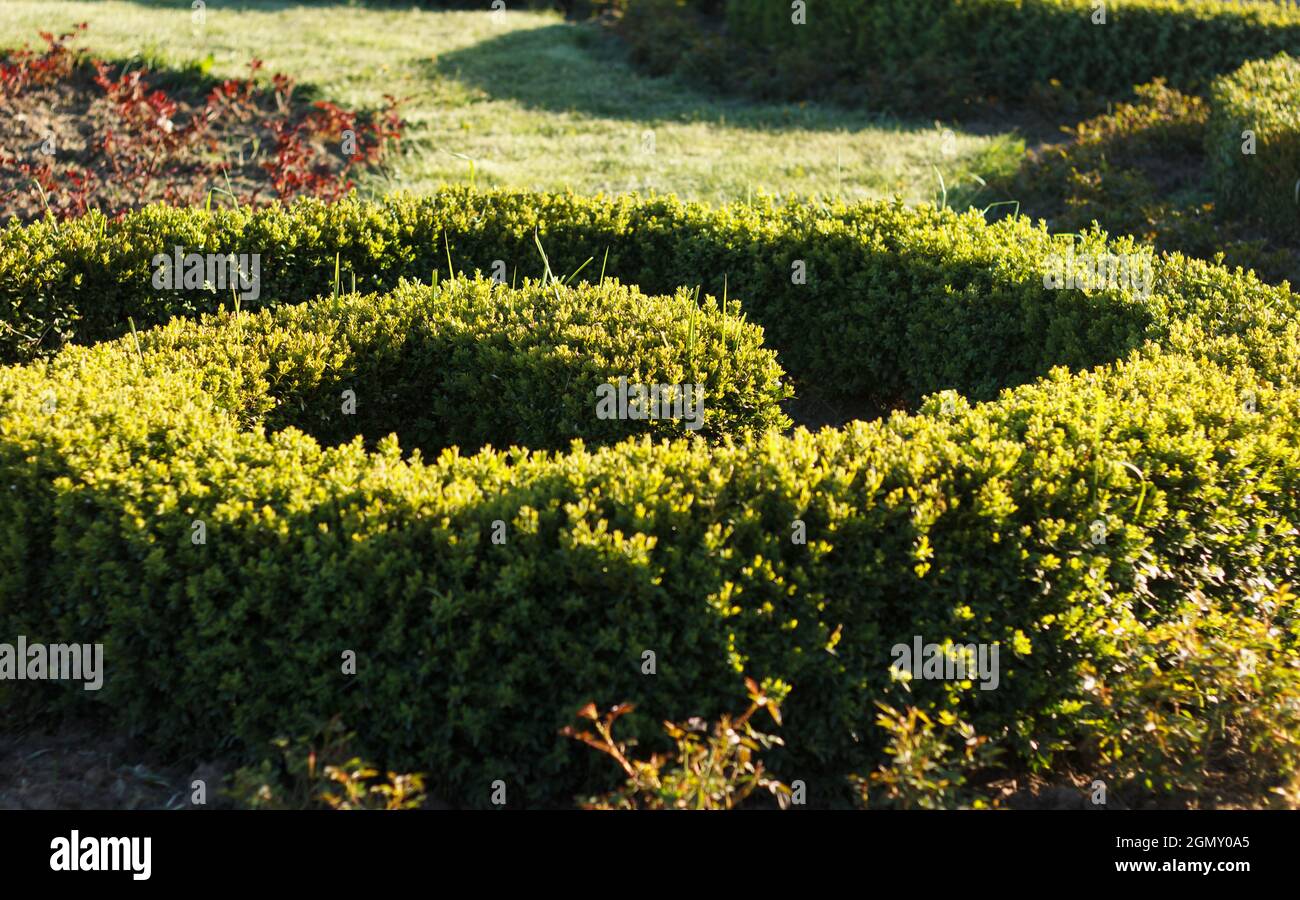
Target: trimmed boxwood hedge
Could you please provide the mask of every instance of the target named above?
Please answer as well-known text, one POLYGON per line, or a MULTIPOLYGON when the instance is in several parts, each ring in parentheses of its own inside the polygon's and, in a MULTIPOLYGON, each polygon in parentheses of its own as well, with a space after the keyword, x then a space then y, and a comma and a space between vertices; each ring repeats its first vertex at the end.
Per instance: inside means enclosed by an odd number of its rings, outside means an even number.
POLYGON ((1105 4, 1106 24, 1093 24, 1095 3, 1083 0, 818 0, 807 4, 807 24, 793 25, 789 0, 728 0, 725 18, 731 34, 766 53, 769 70, 810 87, 829 81, 875 85, 901 82, 945 88, 960 84, 964 93, 992 91, 1011 98, 1051 85, 1094 96, 1116 96, 1158 77, 1183 90, 1205 90, 1214 77, 1237 68, 1244 61, 1287 51, 1300 54, 1300 12, 1286 5, 1218 0, 1133 0, 1105 4))
POLYGON ((1300 234, 1300 59, 1283 53, 1272 59, 1251 61, 1236 71, 1215 81, 1211 93, 1211 114, 1205 140, 1217 200, 1227 211, 1264 223, 1280 237, 1293 239, 1300 234), (1246 131, 1254 134, 1254 153, 1245 153, 1246 131))
MULTIPOLYGON (((683 272, 745 272, 744 311, 808 366, 804 379, 849 372, 859 387, 878 375, 905 394, 936 386, 986 389, 1049 364, 1044 344, 1069 362, 984 404, 951 393, 927 397, 913 413, 827 431, 724 441, 630 439, 610 446, 406 456, 395 439, 326 446, 269 413, 315 391, 316 360, 369 352, 406 328, 343 328, 319 350, 244 336, 331 322, 330 304, 183 324, 0 368, 0 632, 40 641, 105 641, 104 713, 174 750, 251 752, 338 713, 385 764, 426 771, 433 792, 457 804, 488 805, 493 780, 506 780, 511 805, 563 804, 590 783, 592 757, 555 733, 587 700, 637 702, 639 735, 648 739, 661 719, 714 714, 733 705, 742 674, 792 683, 777 771, 827 798, 842 775, 879 763, 882 742, 869 727, 873 699, 899 697, 889 678, 890 646, 909 641, 1001 642, 1001 684, 994 692, 952 682, 914 682, 909 702, 953 704, 984 733, 1004 737, 1018 764, 1041 762, 1086 737, 1080 667, 1116 660, 1121 636, 1172 617, 1192 595, 1262 618, 1294 619, 1298 609, 1264 609, 1261 599, 1297 574, 1300 456, 1297 297, 1248 275, 1176 256, 1157 259, 1152 292, 1046 290, 1041 269, 1057 246, 1040 226, 885 205, 773 209, 684 207, 669 201, 580 201, 568 197, 447 193, 427 200, 208 217, 157 209, 102 228, 94 222, 5 233, 47 272, 110 247, 110 271, 135 272, 160 244, 143 223, 220 250, 264 248, 264 301, 288 298, 295 270, 305 293, 323 292, 322 256, 356 260, 359 285, 423 266, 446 217, 464 211, 451 246, 470 266, 516 258, 540 221, 552 266, 567 253, 579 263, 606 237, 610 271, 684 281, 683 272), (257 419, 261 388, 221 376, 225 359, 273 384, 248 356, 306 360, 257 419), (787 286, 790 258, 774 246, 810 259, 808 284, 787 286), (282 243, 238 243, 255 223, 282 243), (345 650, 357 653, 357 675, 340 673, 345 650), (643 675, 644 651, 654 651, 658 674, 643 675), (507 523, 505 544, 491 540, 497 522, 507 523), (936 364, 945 385, 910 357, 936 364)), ((771 396, 758 354, 752 377, 736 366, 736 396, 771 396)), ((632 339, 630 354, 650 352, 643 337, 614 334, 608 346, 632 339)), ((1092 234, 1075 247, 1130 252, 1092 234)), ((500 293, 483 282, 456 282, 451 291, 500 293)), ((620 287, 581 288, 620 306, 620 287)), ((406 287, 397 295, 422 305, 429 289, 406 287)), ((114 304, 145 298, 128 280, 114 304)))
MULTIPOLYGON (((1239 328, 1258 317, 1259 296, 1270 309, 1291 301, 1287 288, 1264 288, 1252 279, 1226 280, 1177 256, 1155 261, 1155 289, 1149 297, 1117 290, 1043 291, 1043 269, 1071 243, 1017 217, 987 226, 980 214, 880 202, 851 205, 769 201, 716 208, 664 198, 613 198, 448 188, 423 198, 395 197, 381 203, 301 201, 287 208, 218 212, 153 206, 110 224, 95 214, 77 221, 10 227, 0 233, 0 317, 12 327, 0 332, 0 357, 18 361, 50 352, 66 341, 90 342, 127 333, 130 318, 140 327, 219 308, 230 301, 217 294, 154 290, 150 260, 179 246, 195 252, 260 253, 261 291, 255 306, 299 301, 334 291, 336 259, 342 283, 364 291, 392 289, 402 277, 427 281, 441 270, 498 272, 503 264, 509 280, 544 273, 539 241, 554 271, 566 276, 592 260, 578 276, 598 278, 602 271, 654 294, 672 294, 682 286, 702 285, 707 294, 741 301, 804 394, 867 399, 882 408, 906 405, 935 390, 955 388, 976 399, 990 399, 1003 387, 1028 381, 1058 364, 1081 368, 1103 362, 1168 333, 1170 323, 1202 309, 1222 328, 1239 328), (897 314, 904 297, 908 315, 897 314)), ((1073 240, 1075 257, 1144 251, 1091 233, 1073 240)))
POLYGON ((458 280, 431 286, 405 282, 388 295, 348 295, 239 315, 204 315, 199 322, 181 319, 132 339, 146 368, 184 366, 201 375, 202 385, 247 425, 260 424, 273 431, 292 424, 326 443, 385 436, 396 424, 404 446, 433 450, 453 445, 472 450, 488 443, 499 447, 562 448, 575 438, 604 444, 634 435, 743 437, 790 424, 778 404, 789 395, 773 352, 762 348, 762 330, 736 316, 725 316, 711 300, 697 305, 691 292, 683 290, 673 297, 650 297, 612 281, 577 288, 531 282, 516 290, 486 279, 458 280), (596 387, 622 379, 630 385, 701 385, 703 417, 697 429, 665 415, 642 419, 598 419, 596 387), (341 392, 352 390, 355 409, 344 415, 341 392))

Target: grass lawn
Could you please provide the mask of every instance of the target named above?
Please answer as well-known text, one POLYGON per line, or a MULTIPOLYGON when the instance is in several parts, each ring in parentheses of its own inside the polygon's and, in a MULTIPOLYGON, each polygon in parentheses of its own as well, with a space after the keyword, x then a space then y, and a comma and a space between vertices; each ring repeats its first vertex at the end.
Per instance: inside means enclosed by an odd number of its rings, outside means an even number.
POLYGON ((704 95, 672 79, 647 77, 630 68, 617 41, 594 26, 572 24, 551 13, 448 12, 377 5, 304 4, 257 0, 209 5, 204 25, 193 24, 189 4, 154 0, 91 2, 4 0, 0 48, 38 42, 37 30, 61 30, 85 20, 91 28, 78 43, 109 59, 142 55, 153 64, 179 67, 212 57, 211 74, 224 77, 244 73, 250 57, 264 59, 267 73, 283 70, 328 99, 350 106, 376 107, 386 92, 409 99, 402 112, 409 125, 401 159, 362 185, 364 193, 403 188, 424 192, 446 182, 592 193, 652 190, 717 203, 759 192, 834 195, 854 199, 898 195, 909 201, 940 200, 940 177, 951 203, 984 205, 993 200, 977 181, 1014 169, 1024 144, 1012 135, 948 134, 939 122, 902 122, 865 112, 796 104, 766 104, 704 95))

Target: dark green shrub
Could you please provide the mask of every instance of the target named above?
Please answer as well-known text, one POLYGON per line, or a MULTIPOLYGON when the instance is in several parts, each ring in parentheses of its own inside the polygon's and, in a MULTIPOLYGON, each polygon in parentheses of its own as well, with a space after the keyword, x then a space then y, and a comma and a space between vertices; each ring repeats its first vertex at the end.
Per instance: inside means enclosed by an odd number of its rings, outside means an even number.
POLYGON ((1294 239, 1300 235, 1300 60, 1283 53, 1272 59, 1251 61, 1235 72, 1215 81, 1211 93, 1211 115, 1205 142, 1218 203, 1231 212, 1265 224, 1281 238, 1294 239))
POLYGON ((789 756, 771 760, 783 778, 803 777, 824 798, 833 777, 874 767, 878 748, 862 724, 874 699, 892 698, 888 648, 899 641, 999 642, 1004 649, 999 690, 931 682, 911 686, 917 703, 959 703, 979 733, 1003 735, 1020 761, 1049 760, 1053 747, 1077 739, 1078 666, 1114 656, 1117 635, 1162 618, 1189 591, 1220 597, 1296 572, 1297 392, 1262 389, 1249 409, 1239 398, 1255 381, 1186 357, 1156 357, 1014 390, 999 403, 944 413, 936 399, 919 416, 710 450, 701 442, 633 442, 561 455, 448 451, 429 464, 403 458, 389 440, 369 455, 358 442, 326 450, 297 432, 244 431, 188 370, 142 369, 128 341, 69 352, 54 363, 0 371, 3 428, 0 505, 0 622, 6 635, 105 642, 104 712, 170 748, 255 747, 339 713, 365 738, 364 753, 390 767, 428 772, 431 792, 459 803, 486 805, 490 781, 506 779, 518 803, 568 802, 590 767, 555 734, 576 708, 600 693, 625 697, 647 712, 642 728, 665 717, 715 714, 727 708, 737 671, 777 676, 796 688, 786 711, 789 756), (357 654, 357 675, 340 674, 343 652, 357 654), (791 541, 795 519, 807 524, 808 544, 791 541), (642 675, 645 650, 656 653, 657 675, 642 675), (506 543, 491 541, 495 521, 507 523, 506 543), (1105 544, 1092 540, 1092 522, 1105 523, 1105 544))
POLYGON ((1285 51, 1300 52, 1300 12, 1279 4, 1243 4, 1217 0, 1138 0, 1106 4, 1106 24, 1094 24, 1094 6, 1086 0, 823 0, 807 4, 807 24, 793 26, 789 0, 728 0, 727 23, 738 39, 768 54, 768 67, 783 75, 825 83, 922 85, 931 91, 951 92, 955 85, 966 97, 989 91, 1012 98, 1036 90, 1063 90, 1080 96, 1111 97, 1125 93, 1134 85, 1164 76, 1174 88, 1204 90, 1213 77, 1236 68, 1244 61, 1285 51))

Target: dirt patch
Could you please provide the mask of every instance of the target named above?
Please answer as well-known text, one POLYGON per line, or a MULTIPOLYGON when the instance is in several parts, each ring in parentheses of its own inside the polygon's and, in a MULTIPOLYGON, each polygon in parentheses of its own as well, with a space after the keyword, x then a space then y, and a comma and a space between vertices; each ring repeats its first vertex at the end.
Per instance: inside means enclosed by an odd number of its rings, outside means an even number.
MULTIPOLYGON (((5 217, 27 222, 42 216, 47 208, 56 213, 79 213, 81 204, 73 195, 84 182, 86 186, 84 207, 113 210, 135 208, 154 200, 199 203, 210 189, 227 188, 217 153, 198 152, 159 171, 155 179, 142 179, 128 186, 114 178, 114 157, 101 146, 105 136, 113 134, 119 118, 111 100, 94 81, 94 73, 82 66, 65 81, 30 87, 17 97, 0 97, 0 114, 11 123, 0 136, 0 209, 5 217)), ((266 174, 237 164, 226 169, 235 193, 253 199, 269 187, 266 174)), ((238 121, 214 126, 212 139, 233 147, 244 147, 257 135, 251 123, 238 121)), ((177 111, 170 127, 186 127, 202 109, 201 105, 190 98, 177 100, 177 111)))
POLYGON ((0 736, 0 810, 47 809, 81 810, 100 809, 122 810, 195 808, 190 804, 193 778, 218 779, 206 781, 209 806, 215 805, 220 785, 219 770, 211 766, 192 768, 162 763, 129 740, 82 726, 65 726, 51 732, 36 730, 0 736))

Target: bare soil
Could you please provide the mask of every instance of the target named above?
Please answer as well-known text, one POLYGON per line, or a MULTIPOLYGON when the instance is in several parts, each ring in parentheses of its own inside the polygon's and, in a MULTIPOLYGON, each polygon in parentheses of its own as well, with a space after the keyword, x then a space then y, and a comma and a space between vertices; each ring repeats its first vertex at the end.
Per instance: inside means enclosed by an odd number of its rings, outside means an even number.
POLYGON ((65 725, 51 731, 21 731, 0 736, 0 810, 49 809, 76 810, 106 809, 121 810, 195 808, 190 805, 191 782, 197 777, 206 780, 209 807, 217 804, 221 778, 220 770, 212 765, 191 767, 162 763, 128 739, 83 726, 65 725))

